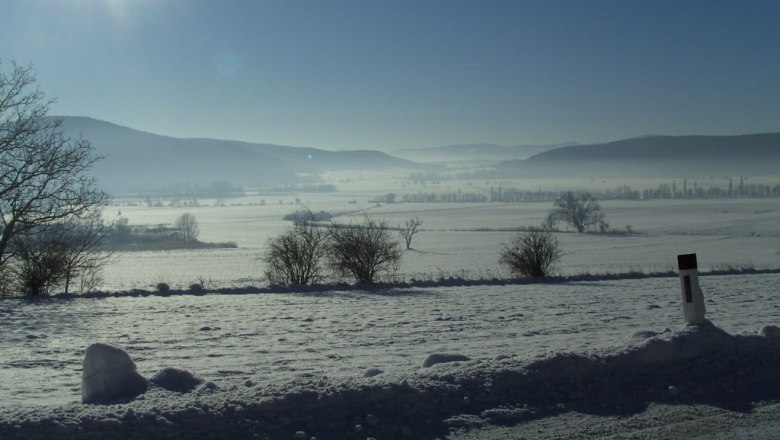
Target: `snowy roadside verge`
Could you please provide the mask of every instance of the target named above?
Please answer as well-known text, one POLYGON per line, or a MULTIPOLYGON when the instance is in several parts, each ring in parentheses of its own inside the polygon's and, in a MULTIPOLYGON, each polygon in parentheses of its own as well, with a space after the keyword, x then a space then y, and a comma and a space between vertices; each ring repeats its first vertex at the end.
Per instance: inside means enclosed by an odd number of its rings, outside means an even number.
POLYGON ((636 332, 618 346, 586 354, 557 353, 526 360, 503 358, 441 363, 407 376, 381 374, 368 378, 334 380, 305 374, 288 383, 260 384, 249 381, 241 384, 205 384, 190 393, 179 393, 153 388, 131 402, 112 405, 70 405, 59 407, 0 408, 0 439, 85 438, 202 438, 223 439, 236 438, 377 439, 400 438, 421 439, 447 436, 451 431, 480 429, 485 426, 521 424, 573 412, 602 417, 625 416, 642 413, 653 404, 704 405, 740 412, 750 411, 757 402, 780 400, 780 339, 758 335, 730 335, 712 324, 662 332, 636 332))

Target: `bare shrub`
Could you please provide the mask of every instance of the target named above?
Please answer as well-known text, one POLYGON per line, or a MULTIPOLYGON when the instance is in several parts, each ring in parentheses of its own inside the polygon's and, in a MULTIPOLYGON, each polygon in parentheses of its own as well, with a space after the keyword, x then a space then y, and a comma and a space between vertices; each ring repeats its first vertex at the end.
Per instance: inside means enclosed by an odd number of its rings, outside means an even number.
POLYGON ((538 230, 518 233, 509 244, 504 246, 499 262, 508 267, 513 274, 526 277, 543 278, 550 274, 555 264, 562 256, 557 239, 548 231, 538 230))
POLYGON ((53 236, 44 232, 37 231, 33 233, 16 235, 12 244, 15 256, 12 263, 12 268, 17 290, 23 294, 33 296, 45 295, 50 293, 64 280, 64 262, 61 243, 53 236))
POLYGON ((325 232, 309 222, 303 222, 303 224, 295 226, 278 236, 270 238, 267 243, 267 249, 262 259, 266 266, 265 275, 269 283, 277 285, 306 285, 316 283, 323 279, 323 272, 322 261, 325 254, 325 241, 327 237, 325 232))
POLYGON ((34 295, 49 294, 54 288, 62 288, 67 294, 75 281, 78 288, 82 292, 94 289, 102 282, 101 270, 112 254, 100 250, 102 241, 112 229, 104 223, 99 213, 95 212, 86 218, 77 218, 29 231, 29 233, 17 235, 12 243, 15 256, 12 262, 13 271, 16 275, 17 287, 23 294, 34 295))
POLYGON ((541 225, 541 229, 552 232, 558 230, 557 226, 558 220, 556 213, 553 211, 548 214, 545 218, 541 225))
POLYGON ((347 276, 351 276, 359 283, 374 283, 380 273, 393 274, 397 272, 402 255, 398 242, 391 233, 385 220, 377 220, 365 215, 362 224, 332 225, 328 232, 327 253, 328 264, 335 272, 347 276))

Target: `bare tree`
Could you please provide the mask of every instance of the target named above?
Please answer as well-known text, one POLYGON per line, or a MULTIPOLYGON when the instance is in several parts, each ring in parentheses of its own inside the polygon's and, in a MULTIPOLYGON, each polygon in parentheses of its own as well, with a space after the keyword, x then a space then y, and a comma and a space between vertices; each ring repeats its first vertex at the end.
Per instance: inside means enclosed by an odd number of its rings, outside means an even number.
POLYGON ((603 213, 601 213, 601 207, 593 196, 587 192, 580 193, 566 192, 559 199, 554 202, 554 207, 551 213, 554 217, 570 224, 581 233, 589 226, 596 224, 604 219, 603 213))
POLYGON ((112 258, 113 253, 103 248, 104 240, 112 234, 113 230, 112 226, 105 223, 99 211, 95 211, 82 218, 72 219, 59 225, 58 233, 65 246, 63 254, 65 275, 63 288, 65 293, 69 292, 73 282, 78 280, 77 291, 84 292, 96 288, 102 281, 101 273, 103 266, 112 258))
POLYGON ((325 245, 327 234, 311 222, 295 226, 278 236, 270 238, 267 243, 267 249, 262 259, 266 265, 265 276, 271 284, 286 285, 306 285, 320 282, 323 278, 323 259, 325 255, 325 245))
POLYGON ((414 235, 419 232, 418 228, 422 225, 422 221, 419 217, 415 217, 415 218, 407 220, 403 226, 399 226, 399 230, 402 237, 404 238, 407 250, 411 249, 411 242, 414 235))
POLYGON ((109 195, 97 189, 95 180, 87 176, 86 172, 99 158, 93 155, 92 145, 84 139, 70 139, 65 136, 61 127, 61 121, 45 118, 52 101, 45 101, 43 93, 34 85, 36 81, 31 67, 24 67, 13 64, 9 74, 0 69, 0 223, 0 271, 14 255, 12 240, 16 235, 28 236, 53 224, 82 215, 107 202, 109 195))
POLYGON ((384 272, 388 274, 394 273, 398 268, 402 255, 398 243, 393 237, 385 220, 377 220, 365 215, 362 224, 356 225, 333 225, 329 230, 328 236, 327 253, 328 263, 335 271, 344 275, 352 275, 358 283, 371 283, 375 282, 379 273, 384 272))
POLYGON ((532 231, 518 233, 509 244, 504 247, 499 262, 507 266, 512 273, 527 277, 542 278, 548 276, 556 263, 562 255, 558 241, 548 230, 534 230, 532 231))
POLYGON ((184 213, 177 218, 174 224, 174 228, 180 232, 184 241, 186 242, 197 241, 199 234, 199 225, 197 220, 193 214, 189 213, 184 213))

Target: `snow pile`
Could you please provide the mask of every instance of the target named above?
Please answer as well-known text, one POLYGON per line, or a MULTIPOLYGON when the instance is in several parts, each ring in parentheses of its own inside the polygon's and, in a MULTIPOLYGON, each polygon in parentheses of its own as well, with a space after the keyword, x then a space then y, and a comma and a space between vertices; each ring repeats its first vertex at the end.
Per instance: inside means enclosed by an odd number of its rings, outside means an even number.
POLYGON ((82 403, 108 403, 116 401, 132 399, 145 391, 147 387, 147 380, 137 372, 136 366, 129 354, 117 346, 103 343, 96 343, 89 346, 86 350, 83 363, 82 382, 82 403))
MULTIPOLYGON (((354 439, 427 438, 444 437, 453 429, 484 424, 513 424, 570 411, 603 415, 622 415, 643 412, 651 403, 680 404, 704 404, 735 410, 749 409, 754 402, 780 399, 780 339, 755 334, 734 336, 709 323, 671 331, 633 333, 622 345, 587 354, 559 353, 527 359, 502 356, 494 359, 439 363, 410 375, 381 374, 376 376, 337 380, 306 373, 287 383, 264 383, 259 380, 217 386, 207 382, 186 395, 152 384, 147 392, 128 403, 112 405, 73 405, 56 408, 3 409, 0 413, 0 439, 87 438, 155 438, 285 438, 354 439)), ((188 373, 170 369, 155 381, 161 384, 191 384, 188 373)))
POLYGON ((203 383, 203 379, 200 378, 188 371, 172 367, 166 367, 157 373, 151 378, 150 382, 166 390, 184 393, 190 392, 203 383))

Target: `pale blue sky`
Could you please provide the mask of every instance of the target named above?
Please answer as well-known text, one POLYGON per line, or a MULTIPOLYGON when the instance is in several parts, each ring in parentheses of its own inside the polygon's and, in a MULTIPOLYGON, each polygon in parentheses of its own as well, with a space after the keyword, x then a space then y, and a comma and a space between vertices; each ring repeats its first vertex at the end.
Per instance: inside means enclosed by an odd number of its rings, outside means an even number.
POLYGON ((327 148, 364 148, 390 150, 397 148, 480 142, 508 145, 606 141, 648 134, 733 134, 780 131, 780 1, 600 0, 479 1, 441 0, 0 0, 0 60, 34 64, 42 90, 58 100, 52 114, 88 116, 151 132, 181 137, 209 137, 327 148))

